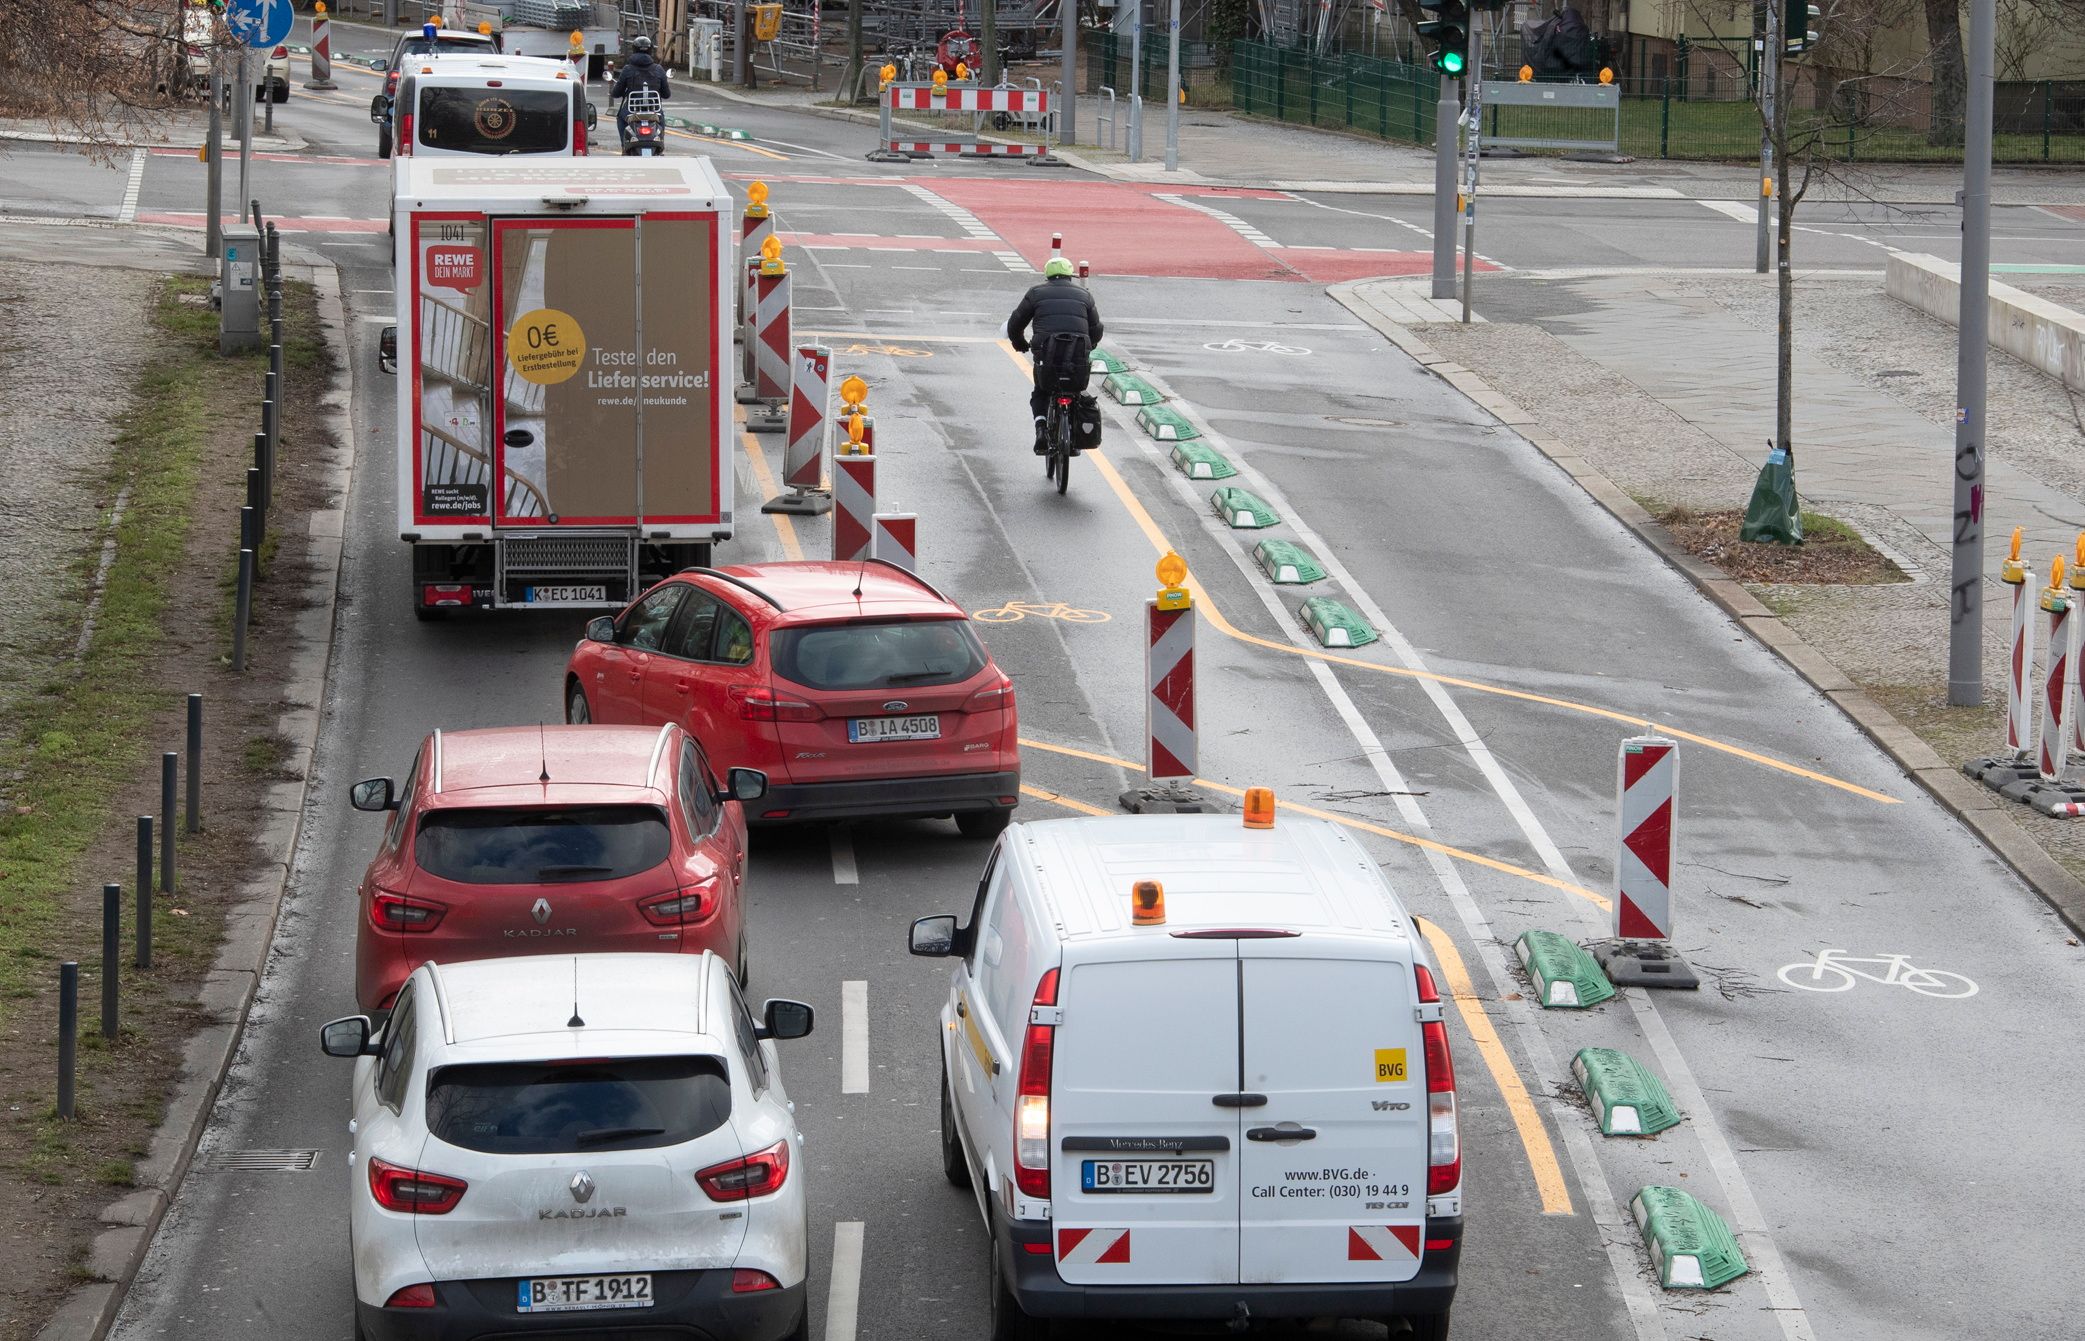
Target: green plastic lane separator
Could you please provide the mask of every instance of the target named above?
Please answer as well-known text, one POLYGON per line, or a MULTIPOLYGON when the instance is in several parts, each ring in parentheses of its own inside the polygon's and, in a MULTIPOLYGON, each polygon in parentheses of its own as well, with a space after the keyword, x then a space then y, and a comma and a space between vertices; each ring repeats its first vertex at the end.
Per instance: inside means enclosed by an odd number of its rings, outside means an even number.
POLYGON ((1175 446, 1171 454, 1173 465, 1190 480, 1211 480, 1228 478, 1237 474, 1236 468, 1220 453, 1203 443, 1188 441, 1175 446))
POLYGON ((700 123, 694 128, 701 134, 708 137, 733 141, 751 141, 750 133, 742 129, 722 127, 713 123, 700 123))
POLYGON ((1663 1288, 1714 1290, 1747 1273, 1749 1269, 1734 1235, 1719 1215, 1685 1190, 1663 1186, 1646 1186, 1633 1197, 1630 1207, 1663 1288))
POLYGON ((1579 945, 1560 934, 1542 930, 1525 931, 1514 944, 1517 956, 1535 984, 1539 1004, 1546 1008, 1584 1009, 1613 997, 1616 992, 1595 959, 1579 945))
POLYGON ((1590 1047, 1581 1050, 1572 1061, 1572 1072, 1595 1112, 1604 1135, 1650 1136, 1680 1123, 1680 1114, 1664 1085, 1654 1073, 1626 1053, 1612 1048, 1590 1047))
POLYGON ((1090 368, 1092 373, 1106 377, 1127 371, 1127 363, 1109 350, 1096 348, 1092 351, 1090 368))
POLYGON ((1311 597, 1297 606, 1298 616, 1323 648, 1355 648, 1377 641, 1379 635, 1360 615, 1343 603, 1331 597, 1311 597))
POLYGON ((1327 575, 1306 548, 1292 541, 1269 539, 1255 545, 1255 558, 1271 580, 1278 585, 1308 584, 1321 580, 1327 575))
POLYGON ((1104 380, 1103 389, 1110 398, 1124 405, 1139 406, 1157 404, 1164 398, 1151 384, 1131 373, 1122 371, 1109 374, 1104 380))
POLYGON ((1199 437, 1199 432, 1182 414, 1168 405, 1147 403, 1138 410, 1138 423, 1152 439, 1163 442, 1183 441, 1199 437))
POLYGON ((1248 490, 1233 485, 1215 489, 1210 496, 1211 505, 1216 514, 1234 529, 1257 529, 1279 524, 1280 518, 1266 502, 1248 490))

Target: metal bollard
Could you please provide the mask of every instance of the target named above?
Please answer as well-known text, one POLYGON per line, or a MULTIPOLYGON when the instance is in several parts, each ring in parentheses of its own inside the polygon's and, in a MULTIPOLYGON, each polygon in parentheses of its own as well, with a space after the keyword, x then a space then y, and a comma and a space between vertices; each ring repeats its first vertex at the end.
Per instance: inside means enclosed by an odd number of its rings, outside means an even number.
POLYGON ((257 542, 254 534, 256 517, 254 507, 250 505, 240 507, 240 536, 239 545, 242 550, 255 548, 257 542))
POLYGON ((195 833, 201 830, 201 769, 203 741, 203 696, 197 692, 188 695, 187 714, 187 809, 186 822, 188 832, 195 833))
POLYGON ((245 670, 247 628, 250 617, 254 571, 254 549, 242 548, 240 552, 233 637, 232 670, 241 673, 245 670))
POLYGON ((78 1011, 77 1003, 79 967, 77 961, 64 961, 60 966, 57 1113, 60 1120, 71 1120, 75 1113, 75 1079, 78 1011))
POLYGON ((137 818, 135 964, 141 971, 152 967, 152 898, 153 816, 143 815, 137 818))
POLYGON ((260 435, 262 439, 266 458, 263 464, 264 473, 272 485, 273 466, 277 453, 277 439, 275 435, 275 426, 277 418, 276 403, 273 399, 266 399, 262 406, 262 431, 260 435))
POLYGON ((244 539, 244 544, 259 554, 262 540, 268 526, 268 509, 265 471, 250 467, 247 470, 247 507, 253 511, 253 526, 250 537, 244 539))
POLYGON ((118 1037, 120 1024, 119 1011, 121 885, 112 883, 104 885, 102 916, 102 956, 101 1031, 103 1037, 113 1040, 118 1037))
POLYGON ((171 895, 175 889, 176 798, 179 757, 177 752, 169 751, 162 754, 160 824, 160 889, 171 895))

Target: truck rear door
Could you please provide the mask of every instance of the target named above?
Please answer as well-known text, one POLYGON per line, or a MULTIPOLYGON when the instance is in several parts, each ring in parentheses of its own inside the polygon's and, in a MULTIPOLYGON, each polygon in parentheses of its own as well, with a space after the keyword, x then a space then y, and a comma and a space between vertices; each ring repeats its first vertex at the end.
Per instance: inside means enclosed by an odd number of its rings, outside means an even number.
POLYGON ((1411 966, 1393 959, 1327 958, 1303 939, 1260 939, 1239 941, 1243 1089, 1265 1095, 1266 1103, 1245 1111, 1238 1163, 1241 1181, 1240 1278, 1244 1283, 1395 1282, 1416 1275, 1422 1247, 1428 1169, 1424 1055, 1411 966))
POLYGON ((1056 1029, 1051 1097, 1052 1157, 1051 1195, 1057 1269, 1072 1284, 1233 1284, 1239 1280, 1240 1108, 1225 1101, 1240 1090, 1238 1024, 1239 964, 1235 941, 1166 941, 1161 959, 1077 963, 1069 968, 1059 994, 1063 1019, 1056 1029))

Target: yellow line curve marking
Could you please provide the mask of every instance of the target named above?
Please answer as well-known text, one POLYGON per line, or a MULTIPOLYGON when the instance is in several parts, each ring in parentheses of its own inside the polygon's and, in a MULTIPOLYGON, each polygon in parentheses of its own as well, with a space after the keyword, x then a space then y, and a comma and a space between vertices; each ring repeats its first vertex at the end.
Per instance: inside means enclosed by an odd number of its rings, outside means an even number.
MULTIPOLYGON (((738 407, 734 412, 743 445, 756 480, 764 497, 775 497, 781 492, 754 435, 743 427, 743 407, 738 407)), ((796 534, 792 519, 787 513, 765 514, 773 521, 785 558, 798 562, 806 557, 796 534)))
POLYGON ((1112 817, 1118 813, 1054 792, 1024 784, 1020 788, 1021 794, 1091 816, 1102 817, 1112 817))
POLYGON ((1489 1070, 1512 1119, 1526 1154, 1546 1216, 1575 1214, 1563 1173, 1544 1123, 1484 1007, 1452 937, 1431 922, 1414 917, 1443 972, 1451 996, 1472 1043, 1489 1070))
MULTIPOLYGON (((1458 848, 1430 839, 1284 799, 1281 806, 1294 812, 1326 820, 1501 873, 1541 884, 1580 897, 1606 912, 1612 908, 1608 898, 1593 890, 1525 867, 1458 848)), ((1017 742, 1022 746, 1142 772, 1143 764, 1024 737, 1017 742)), ((1245 789, 1203 778, 1195 778, 1195 785, 1242 798, 1245 789)))
MULTIPOLYGON (((1268 639, 1244 631, 1231 624, 1191 573, 1186 584, 1215 630, 1236 641, 1298 658, 1306 658, 1394 677, 1428 681, 1481 693, 1588 715, 1660 733, 1790 775, 1831 787, 1879 804, 1900 805, 1901 799, 1728 742, 1676 728, 1652 719, 1607 708, 1463 678, 1349 657, 1268 639)), ((1094 449, 1082 454, 1100 473, 1158 554, 1176 550, 1103 452, 1094 449)), ((997 343, 1025 374, 1028 364, 1002 339, 997 343)))

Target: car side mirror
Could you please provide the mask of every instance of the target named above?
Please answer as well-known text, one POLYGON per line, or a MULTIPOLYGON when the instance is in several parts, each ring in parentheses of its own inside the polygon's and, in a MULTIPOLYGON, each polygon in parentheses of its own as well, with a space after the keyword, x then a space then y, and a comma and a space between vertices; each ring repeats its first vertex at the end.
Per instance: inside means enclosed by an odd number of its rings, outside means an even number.
POLYGON ((371 1019, 363 1014, 332 1020, 321 1027, 321 1048, 325 1055, 338 1058, 351 1058, 373 1054, 377 1049, 371 1045, 373 1030, 371 1019))
POLYGON ((389 59, 385 57, 377 57, 371 59, 369 63, 372 70, 379 73, 387 72, 389 68, 389 59))
POLYGON ((924 957, 948 957, 958 953, 958 945, 961 935, 953 915, 938 915, 917 919, 911 926, 909 936, 909 950, 912 955, 924 957))
POLYGON ((394 325, 387 325, 380 329, 378 347, 378 364, 380 371, 395 375, 397 370, 397 344, 398 328, 394 325))
POLYGON ((369 112, 369 118, 373 124, 382 124, 388 117, 388 100, 382 93, 372 97, 369 112))
POLYGON ((749 804, 764 798, 768 789, 768 779, 765 773, 755 769, 736 767, 728 770, 726 781, 727 795, 718 797, 718 801, 733 800, 749 804))
POLYGON ((398 801, 394 793, 394 783, 388 778, 374 778, 361 781, 353 785, 350 794, 351 803, 355 809, 368 812, 379 812, 397 809, 398 801))
POLYGON ((599 117, 599 108, 589 100, 586 105, 585 125, 590 129, 594 128, 598 123, 599 117))
POLYGON ((814 1009, 806 1003, 787 999, 770 998, 763 1005, 763 1026, 755 1031, 761 1039, 789 1040, 804 1037, 812 1032, 814 1021, 814 1009))
POLYGON ((616 631, 613 616, 597 616, 586 623, 584 634, 587 641, 613 644, 616 639, 616 631))

